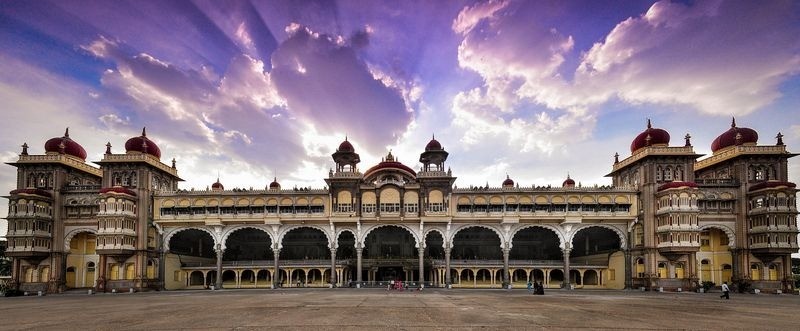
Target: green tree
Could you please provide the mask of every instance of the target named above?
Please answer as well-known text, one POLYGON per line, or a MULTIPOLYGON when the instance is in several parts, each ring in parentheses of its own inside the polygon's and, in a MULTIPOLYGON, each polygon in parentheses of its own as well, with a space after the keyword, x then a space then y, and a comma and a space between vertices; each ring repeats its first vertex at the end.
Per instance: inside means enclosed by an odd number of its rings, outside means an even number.
POLYGON ((6 242, 3 242, 0 246, 0 276, 10 276, 11 274, 11 261, 5 257, 6 242))

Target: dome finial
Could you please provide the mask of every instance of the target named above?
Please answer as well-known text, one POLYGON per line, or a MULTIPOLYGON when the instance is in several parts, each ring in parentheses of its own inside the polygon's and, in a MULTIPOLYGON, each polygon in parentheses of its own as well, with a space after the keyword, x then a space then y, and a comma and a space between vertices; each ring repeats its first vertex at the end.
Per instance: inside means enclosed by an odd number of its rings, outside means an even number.
POLYGON ((435 135, 436 134, 432 133, 432 140, 435 140, 435 135))
POLYGON ((570 176, 569 172, 568 171, 567 178, 567 179, 571 179, 570 176))
POLYGON ((141 136, 144 137, 146 137, 146 127, 143 127, 141 136))
POLYGON ((345 141, 348 141, 348 137, 346 133, 345 137, 345 141))
POLYGON ((648 117, 647 122, 647 127, 648 129, 652 128, 651 121, 648 117))
POLYGON ((66 127, 64 137, 67 137, 68 139, 69 135, 69 127, 66 127))
POLYGON ((732 117, 732 121, 731 125, 732 129, 734 127, 736 127, 735 117, 732 117))

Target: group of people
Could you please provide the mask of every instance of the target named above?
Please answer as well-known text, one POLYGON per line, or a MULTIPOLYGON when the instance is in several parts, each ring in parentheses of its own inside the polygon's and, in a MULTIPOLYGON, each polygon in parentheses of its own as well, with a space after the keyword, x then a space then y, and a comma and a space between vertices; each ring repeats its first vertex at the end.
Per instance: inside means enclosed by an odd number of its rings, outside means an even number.
POLYGON ((544 288, 543 283, 540 283, 537 281, 530 282, 530 280, 527 284, 527 290, 533 294, 536 295, 543 295, 544 293, 544 288))

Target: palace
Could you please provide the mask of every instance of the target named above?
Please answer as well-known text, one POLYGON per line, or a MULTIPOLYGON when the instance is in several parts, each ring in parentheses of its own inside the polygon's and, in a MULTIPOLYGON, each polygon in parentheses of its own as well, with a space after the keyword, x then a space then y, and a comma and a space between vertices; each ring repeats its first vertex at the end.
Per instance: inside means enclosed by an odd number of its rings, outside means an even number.
POLYGON ((17 185, 9 194, 7 255, 13 259, 12 286, 25 291, 59 292, 72 288, 93 288, 100 292, 160 289, 386 286, 389 281, 403 281, 413 286, 468 288, 522 286, 533 280, 549 288, 581 288, 694 290, 704 282, 730 282, 767 292, 792 291, 790 255, 798 250, 796 185, 788 180, 787 160, 797 155, 788 152, 779 133, 775 144, 758 145, 758 132, 734 124, 711 143, 712 155, 700 160, 687 134, 684 144, 670 146, 670 133, 649 123, 632 142, 628 158, 616 156, 609 175, 613 186, 581 186, 568 176, 560 186, 523 186, 506 177, 499 186, 456 187, 454 174, 445 164, 449 154, 435 138, 423 147, 417 171, 398 161, 390 152, 381 162, 361 172, 359 155, 346 138, 331 156, 336 166, 327 175, 325 189, 283 189, 276 179, 261 189, 226 189, 218 180, 205 191, 178 189, 179 177, 175 162, 163 164, 159 147, 145 133, 127 140, 124 153, 114 153, 108 143, 102 160, 87 164, 85 149, 66 134, 46 141, 44 155, 29 154, 25 143, 17 161, 8 163, 17 168, 17 185))

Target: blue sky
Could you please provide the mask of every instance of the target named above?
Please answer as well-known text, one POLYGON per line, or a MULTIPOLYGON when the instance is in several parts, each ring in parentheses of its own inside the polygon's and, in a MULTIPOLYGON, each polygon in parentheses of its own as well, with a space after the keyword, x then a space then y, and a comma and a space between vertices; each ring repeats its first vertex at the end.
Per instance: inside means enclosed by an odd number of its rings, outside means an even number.
MULTIPOLYGON (((696 152, 709 155, 711 140, 729 128, 732 115, 740 126, 758 130, 761 144, 775 144, 775 135, 781 131, 790 151, 800 151, 800 4, 792 1, 613 1, 373 1, 6 1, 0 2, 0 106, 3 115, 0 156, 6 162, 15 160, 24 141, 31 145, 30 153, 43 153, 43 142, 70 127, 70 136, 86 148, 90 161, 100 160, 107 141, 121 154, 125 141, 147 127, 148 136, 159 144, 165 164, 175 157, 184 188, 204 189, 219 177, 226 187, 263 188, 276 176, 284 187, 305 186, 321 187, 332 162, 330 155, 347 134, 361 156, 361 170, 376 164, 390 149, 398 159, 416 170, 418 157, 433 134, 451 154, 448 162, 460 186, 498 184, 508 175, 522 185, 559 185, 567 173, 585 185, 606 184, 614 153, 628 157, 630 141, 645 128, 646 118, 672 134, 672 144, 683 144, 683 136, 690 132, 696 152)), ((16 173, 10 168, 0 173, 0 183, 10 191, 16 173)), ((790 160, 790 177, 797 183, 800 172, 799 160, 790 160)))

